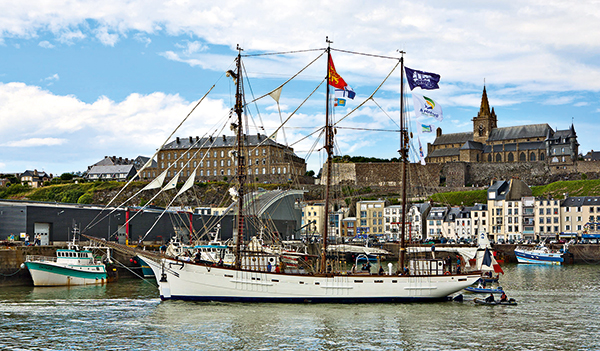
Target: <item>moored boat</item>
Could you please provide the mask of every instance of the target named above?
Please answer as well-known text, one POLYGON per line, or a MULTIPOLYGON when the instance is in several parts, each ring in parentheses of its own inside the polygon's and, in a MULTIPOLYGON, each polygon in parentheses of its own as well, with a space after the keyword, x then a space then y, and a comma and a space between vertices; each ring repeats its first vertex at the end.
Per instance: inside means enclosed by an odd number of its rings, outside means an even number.
POLYGON ((518 247, 513 250, 519 263, 540 264, 561 265, 564 261, 563 252, 550 250, 549 248, 542 244, 534 248, 522 247, 518 247))
MULTIPOLYGON (((237 136, 236 148, 231 153, 235 156, 237 188, 230 192, 237 198, 237 217, 232 235, 234 242, 232 249, 235 256, 234 264, 230 267, 184 259, 176 255, 169 255, 154 259, 148 255, 140 254, 141 258, 149 264, 157 278, 161 299, 212 301, 291 302, 335 302, 339 303, 376 302, 446 301, 448 296, 472 284, 480 278, 480 272, 454 274, 444 269, 444 260, 422 258, 406 260, 405 225, 401 225, 401 247, 396 271, 385 274, 356 273, 340 268, 333 255, 328 254, 327 235, 322 236, 321 257, 305 257, 296 261, 299 266, 295 270, 273 261, 278 269, 273 270, 272 258, 277 258, 278 254, 252 250, 250 245, 244 246, 244 203, 246 170, 244 122, 243 74, 241 48, 239 48, 235 71, 228 71, 227 75, 233 79, 236 89, 235 112, 238 120, 231 125, 237 136)), ((325 149, 327 153, 327 172, 325 196, 324 217, 328 218, 329 204, 329 190, 331 179, 334 129, 329 110, 330 102, 330 85, 348 94, 347 85, 335 70, 329 45, 325 51, 327 56, 326 97, 325 149)), ((400 66, 401 78, 400 110, 402 175, 405 180, 409 160, 407 123, 404 117, 405 112, 403 95, 404 79, 404 58, 400 57, 395 67, 400 66)), ((406 223, 406 181, 402 181, 403 188, 402 201, 403 209, 401 223, 406 223)), ((322 233, 328 233, 328 221, 324 221, 322 233)), ((274 92, 281 91, 279 86, 274 92)))
MULTIPOLYGON (((103 284, 107 282, 108 278, 106 266, 103 262, 96 260, 92 251, 92 247, 85 247, 80 250, 77 244, 70 243, 67 249, 57 249, 55 257, 39 256, 27 255, 24 265, 28 268, 35 286, 61 286, 103 284)), ((109 248, 101 248, 107 250, 106 258, 110 256, 109 248)))

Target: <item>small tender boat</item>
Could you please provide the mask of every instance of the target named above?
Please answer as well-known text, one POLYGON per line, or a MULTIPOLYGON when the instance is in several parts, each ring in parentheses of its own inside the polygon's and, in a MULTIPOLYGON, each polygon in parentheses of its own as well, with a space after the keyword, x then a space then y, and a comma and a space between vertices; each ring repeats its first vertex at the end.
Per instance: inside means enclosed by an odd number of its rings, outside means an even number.
POLYGON ((516 306, 517 304, 516 300, 513 298, 512 298, 507 301, 493 301, 489 302, 484 299, 476 298, 472 301, 477 304, 490 305, 503 305, 516 306))
POLYGON ((522 247, 518 247, 513 250, 519 263, 548 264, 554 265, 558 265, 563 264, 564 260, 562 256, 564 252, 555 251, 551 250, 542 244, 534 248, 522 247))
POLYGON ((94 248, 106 250, 106 257, 110 257, 109 248, 91 247, 84 247, 81 251, 74 241, 73 243, 69 243, 68 249, 57 249, 56 253, 56 257, 36 256, 28 255, 24 264, 30 272, 34 286, 61 286, 103 284, 107 282, 107 272, 105 264, 100 261, 96 261, 91 250, 94 248))
POLYGON ((473 293, 487 293, 485 294, 494 293, 500 293, 500 295, 503 291, 504 290, 500 287, 496 288, 487 288, 471 287, 467 287, 463 289, 465 290, 473 293))

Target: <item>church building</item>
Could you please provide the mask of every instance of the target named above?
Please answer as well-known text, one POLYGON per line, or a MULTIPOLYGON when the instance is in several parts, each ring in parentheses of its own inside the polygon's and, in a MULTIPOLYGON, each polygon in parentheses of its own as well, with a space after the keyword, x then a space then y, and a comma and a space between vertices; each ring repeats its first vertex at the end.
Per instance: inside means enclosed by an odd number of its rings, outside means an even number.
POLYGON ((552 169, 572 169, 577 160, 579 146, 573 124, 568 130, 553 130, 547 123, 499 128, 497 126, 497 118, 494 108, 490 108, 485 87, 484 86, 480 109, 477 116, 473 118, 473 132, 442 134, 441 128, 437 128, 435 141, 427 145, 428 154, 425 162, 432 163, 463 162, 476 163, 483 163, 546 162, 552 169))

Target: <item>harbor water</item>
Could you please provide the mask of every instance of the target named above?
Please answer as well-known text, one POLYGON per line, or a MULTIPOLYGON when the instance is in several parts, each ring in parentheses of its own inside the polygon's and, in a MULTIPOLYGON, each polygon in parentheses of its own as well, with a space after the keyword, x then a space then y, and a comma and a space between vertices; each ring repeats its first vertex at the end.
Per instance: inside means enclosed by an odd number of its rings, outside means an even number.
POLYGON ((159 301, 157 287, 146 281, 125 280, 102 286, 62 287, 3 287, 0 291, 0 350, 290 350, 600 350, 600 265, 549 266, 512 264, 503 266, 506 273, 499 281, 508 296, 517 300, 519 306, 489 306, 474 304, 471 299, 481 296, 465 293, 465 302, 393 304, 282 304, 202 303, 171 301, 159 301))

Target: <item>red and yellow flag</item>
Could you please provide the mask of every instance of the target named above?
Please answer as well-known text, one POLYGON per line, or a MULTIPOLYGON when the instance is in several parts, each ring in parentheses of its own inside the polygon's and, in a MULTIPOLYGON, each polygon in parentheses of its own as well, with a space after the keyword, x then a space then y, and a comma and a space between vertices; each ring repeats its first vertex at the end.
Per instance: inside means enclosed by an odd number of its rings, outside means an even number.
POLYGON ((347 85, 347 84, 341 76, 336 72, 334 64, 330 55, 329 62, 329 68, 328 66, 329 72, 329 85, 339 89, 344 89, 347 85))

